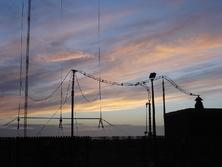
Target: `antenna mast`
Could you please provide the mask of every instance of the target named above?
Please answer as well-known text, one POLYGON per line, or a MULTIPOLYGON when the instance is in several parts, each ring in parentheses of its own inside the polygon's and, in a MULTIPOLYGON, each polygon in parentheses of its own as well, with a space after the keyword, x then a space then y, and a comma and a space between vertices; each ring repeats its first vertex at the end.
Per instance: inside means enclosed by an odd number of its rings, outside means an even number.
POLYGON ((26 65, 25 82, 25 96, 24 113, 24 137, 28 136, 27 135, 27 122, 28 106, 28 87, 29 79, 28 81, 29 69, 29 53, 30 49, 29 51, 30 43, 30 30, 31 14, 31 0, 28 0, 28 15, 27 20, 28 22, 27 33, 26 50, 26 65))
MULTIPOLYGON (((23 85, 22 74, 23 70, 22 72, 23 68, 23 25, 24 9, 24 1, 22 1, 21 17, 21 30, 20 45, 20 70, 19 77, 20 75, 19 86, 19 105, 18 109, 17 124, 17 130, 19 130, 20 126, 20 119, 21 105, 22 89, 23 85)), ((19 136, 19 133, 18 134, 19 136)))
POLYGON ((98 0, 98 57, 99 65, 98 63, 99 67, 99 92, 100 108, 100 116, 98 128, 100 128, 100 125, 103 129, 104 128, 102 120, 103 120, 102 117, 102 111, 101 102, 102 98, 101 89, 101 80, 100 82, 101 78, 101 58, 100 43, 100 29, 101 17, 101 13, 100 0, 98 0))

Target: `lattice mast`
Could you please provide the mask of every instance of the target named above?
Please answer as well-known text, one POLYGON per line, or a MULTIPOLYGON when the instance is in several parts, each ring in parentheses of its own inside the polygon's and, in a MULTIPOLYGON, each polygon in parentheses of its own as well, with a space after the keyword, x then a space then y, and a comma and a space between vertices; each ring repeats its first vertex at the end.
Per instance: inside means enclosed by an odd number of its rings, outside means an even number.
POLYGON ((20 76, 19 83, 19 104, 18 108, 17 123, 17 130, 19 130, 20 126, 20 121, 21 105, 22 91, 23 81, 22 79, 23 75, 22 77, 23 63, 23 25, 24 9, 24 1, 22 1, 21 12, 21 29, 20 44, 20 69, 19 78, 20 76))
POLYGON ((28 15, 27 20, 28 24, 27 27, 27 31, 26 48, 26 63, 25 80, 25 96, 24 113, 24 137, 28 136, 27 135, 27 122, 28 106, 28 95, 29 79, 29 60, 30 44, 30 32, 31 16, 31 0, 28 0, 28 15))
POLYGON ((100 0, 98 0, 98 33, 97 31, 98 35, 98 58, 99 74, 99 95, 100 107, 99 105, 100 116, 98 128, 102 127, 103 128, 104 128, 102 120, 103 120, 102 117, 102 109, 101 102, 102 98, 101 85, 101 50, 100 46, 101 48, 100 44, 101 44, 100 42, 101 38, 100 40, 101 33, 100 35, 101 31, 100 33, 101 27, 101 7, 100 0))

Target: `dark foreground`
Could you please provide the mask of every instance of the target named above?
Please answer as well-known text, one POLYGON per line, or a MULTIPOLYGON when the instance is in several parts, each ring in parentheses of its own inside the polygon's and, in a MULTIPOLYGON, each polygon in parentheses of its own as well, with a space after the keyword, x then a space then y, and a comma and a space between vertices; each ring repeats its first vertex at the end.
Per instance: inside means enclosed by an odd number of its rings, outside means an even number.
POLYGON ((0 150, 1 166, 17 166, 28 167, 59 166, 100 167, 100 166, 107 167, 114 167, 118 166, 125 167, 143 167, 147 166, 174 167, 206 166, 210 167, 217 166, 222 166, 222 149, 221 138, 210 139, 208 138, 196 138, 180 140, 172 139, 165 139, 162 137, 157 137, 156 142, 153 139, 141 137, 135 138, 130 137, 126 138, 112 137, 114 138, 98 138, 80 137, 76 138, 64 137, 43 137, 39 138, 0 138, 0 150))

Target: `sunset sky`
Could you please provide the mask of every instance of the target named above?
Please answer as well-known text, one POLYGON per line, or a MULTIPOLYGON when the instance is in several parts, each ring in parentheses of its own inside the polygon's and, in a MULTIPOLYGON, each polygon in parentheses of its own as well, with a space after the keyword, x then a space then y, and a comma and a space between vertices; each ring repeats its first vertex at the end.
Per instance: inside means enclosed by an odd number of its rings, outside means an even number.
MULTIPOLYGON (((122 82, 133 82, 146 80, 151 72, 155 72, 159 75, 165 75, 171 78, 184 89, 201 95, 206 108, 221 108, 222 86, 222 0, 101 0, 101 25, 100 42, 98 42, 98 0, 63 0, 63 7, 61 11, 60 0, 32 0, 31 24, 29 94, 32 98, 39 98, 47 96, 57 87, 61 80, 61 75, 64 77, 70 69, 78 69, 97 76, 101 70, 101 77, 108 80, 122 82), (99 44, 101 49, 101 67, 98 66, 98 48, 99 44)), ((17 116, 19 101, 19 73, 21 46, 21 21, 22 0, 0 0, 0 123, 2 124, 17 116)), ((137 87, 121 87, 102 84, 102 101, 98 102, 98 83, 77 73, 79 82, 84 93, 92 102, 85 102, 77 88, 76 90, 76 115, 80 117, 99 116, 99 108, 101 104, 104 118, 114 124, 144 125, 145 117, 145 106, 147 95, 143 88, 137 87)), ((166 82, 166 100, 167 112, 193 107, 195 98, 182 94, 166 82)), ((50 116, 57 111, 59 117, 60 91, 57 91, 55 95, 47 101, 37 103, 29 100, 28 115, 50 116)), ((155 81, 155 95, 158 125, 163 125, 162 112, 162 98, 161 81, 155 81)), ((23 39, 23 66, 25 62, 25 44, 27 25, 27 0, 25 0, 23 39)), ((70 99, 63 107, 63 113, 66 117, 70 116, 70 99)), ((63 86, 63 94, 65 98, 70 77, 69 75, 63 86)), ((24 104, 24 92, 21 103, 24 104)))

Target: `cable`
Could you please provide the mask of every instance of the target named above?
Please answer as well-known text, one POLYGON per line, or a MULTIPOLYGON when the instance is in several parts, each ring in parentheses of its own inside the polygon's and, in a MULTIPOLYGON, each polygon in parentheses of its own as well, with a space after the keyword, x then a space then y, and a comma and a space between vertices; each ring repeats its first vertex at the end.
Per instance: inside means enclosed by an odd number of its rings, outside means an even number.
POLYGON ((109 80, 102 79, 93 75, 80 70, 77 70, 75 71, 83 75, 96 81, 111 85, 120 86, 124 86, 128 87, 129 85, 129 87, 134 86, 140 86, 145 84, 149 82, 150 81, 146 80, 134 83, 122 82, 123 83, 113 81, 109 81, 109 80))
MULTIPOLYGON (((41 134, 41 131, 45 130, 44 129, 53 118, 58 112, 58 109, 57 111, 52 114, 52 115, 46 123, 46 124, 43 125, 41 129, 37 132, 37 135, 41 134)), ((63 101, 62 106, 67 102, 68 97, 68 93, 70 89, 71 80, 72 76, 70 74, 70 77, 67 89, 66 94, 65 100, 63 101)), ((68 75, 70 72, 72 71, 68 72, 68 75)), ((67 74, 65 78, 68 76, 67 74)), ((64 83, 64 80, 63 81, 64 83)), ((60 118, 61 120, 61 117, 60 118)))
MULTIPOLYGON (((37 135, 41 134, 41 133, 48 124, 58 112, 58 110, 55 111, 57 112, 54 112, 50 118, 48 120, 37 133, 37 135)), ((70 77, 68 85, 65 99, 63 103, 61 104, 64 105, 67 101, 68 97, 68 93, 70 89, 71 81, 72 77, 70 74, 70 77)), ((63 80, 62 82, 64 82, 68 75, 71 71, 69 71, 66 75, 66 76, 63 80)))
POLYGON ((3 125, 3 126, 7 126, 8 127, 12 122, 16 121, 17 117, 4 124, 3 125))
POLYGON ((175 81, 174 81, 170 78, 166 76, 163 76, 164 80, 165 79, 173 86, 178 90, 183 93, 191 96, 199 96, 199 95, 188 91, 182 88, 175 83, 175 81))
POLYGON ((86 102, 93 102, 91 100, 87 98, 85 94, 83 92, 81 87, 80 86, 77 76, 76 77, 77 85, 79 90, 80 90, 81 95, 86 102))
MULTIPOLYGON (((94 76, 95 75, 89 74, 88 73, 78 70, 76 70, 76 71, 85 76, 92 79, 97 81, 100 82, 107 84, 118 86, 141 86, 145 88, 146 89, 148 89, 148 86, 144 84, 149 83, 149 80, 146 80, 134 83, 126 83, 128 82, 123 83, 110 81, 99 78, 94 76)), ((178 90, 183 93, 191 96, 198 96, 198 94, 193 93, 186 90, 177 85, 173 80, 166 76, 159 76, 154 79, 155 81, 158 80, 159 80, 163 78, 165 79, 173 86, 178 90)))
POLYGON ((37 136, 41 134, 41 133, 49 123, 56 114, 57 114, 58 110, 55 110, 57 111, 52 114, 52 115, 42 127, 37 133, 37 136))
MULTIPOLYGON (((79 128, 78 127, 78 123, 77 119, 75 119, 75 124, 76 132, 76 136, 78 136, 79 128)), ((75 118, 77 118, 77 112, 74 112, 75 116, 75 118)))
POLYGON ((68 85, 66 92, 65 100, 63 101, 63 105, 66 103, 69 96, 69 92, 72 78, 71 74, 70 77, 68 85))
POLYGON ((129 136, 131 135, 126 131, 116 125, 114 125, 110 123, 104 119, 102 120, 105 122, 112 127, 113 127, 122 132, 128 135, 129 136))
POLYGON ((30 96, 29 97, 32 101, 36 102, 45 101, 52 97, 58 90, 62 85, 66 79, 68 75, 69 75, 71 71, 69 71, 66 75, 62 81, 57 87, 54 91, 51 92, 48 96, 41 98, 34 98, 30 96))

